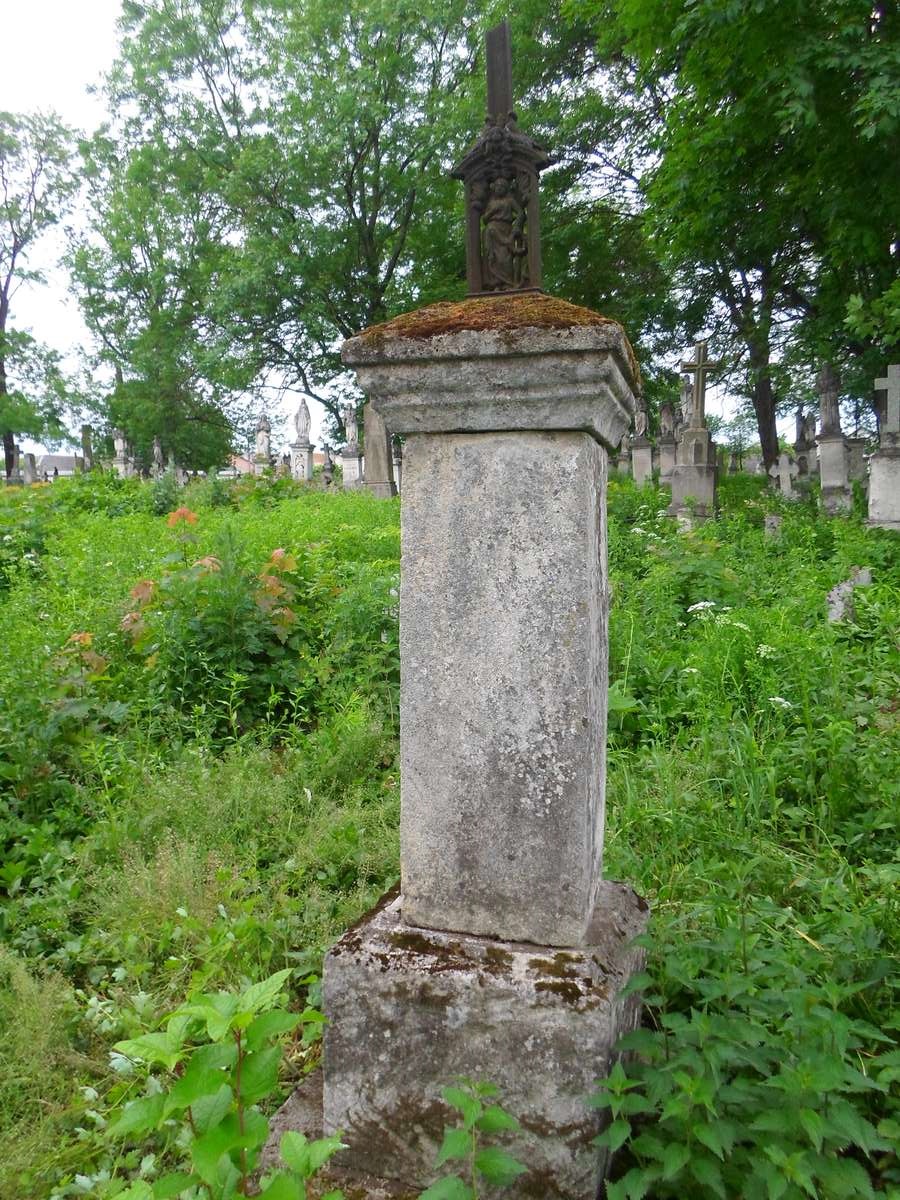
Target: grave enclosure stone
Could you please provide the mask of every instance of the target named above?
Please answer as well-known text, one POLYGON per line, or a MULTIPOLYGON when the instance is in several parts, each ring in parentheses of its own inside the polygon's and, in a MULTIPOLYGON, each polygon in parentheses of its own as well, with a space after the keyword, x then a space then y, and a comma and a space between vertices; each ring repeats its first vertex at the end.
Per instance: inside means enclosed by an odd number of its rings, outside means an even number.
POLYGON ((535 151, 510 114, 508 30, 488 34, 494 105, 485 132, 455 172, 466 179, 471 288, 496 293, 421 309, 346 341, 341 355, 391 434, 404 436, 401 597, 401 886, 337 943, 324 963, 324 1127, 345 1135, 344 1166, 421 1188, 432 1181, 447 1111, 440 1090, 462 1074, 498 1083, 504 1104, 523 1124, 509 1146, 528 1168, 514 1188, 518 1198, 594 1200, 606 1158, 591 1144, 602 1118, 586 1102, 596 1080, 611 1069, 616 1041, 639 1019, 639 999, 622 991, 643 958, 631 939, 646 926, 647 907, 628 887, 603 880, 608 587, 605 504, 608 455, 625 437, 634 414, 640 378, 630 345, 617 323, 535 291, 537 174, 496 188, 517 152, 533 167, 535 151), (507 244, 496 208, 479 210, 476 199, 516 192, 519 233, 507 244), (510 272, 509 251, 528 249, 527 263, 510 272))
POLYGON ((875 380, 875 389, 886 393, 884 418, 881 424, 880 437, 878 450, 870 457, 868 516, 870 524, 886 528, 900 529, 900 364, 890 364, 884 377, 875 380))
POLYGON ((851 502, 848 470, 849 466, 846 440, 841 430, 839 405, 840 381, 833 367, 827 363, 821 369, 817 378, 817 388, 819 396, 821 431, 817 441, 821 491, 821 503, 826 512, 833 514, 848 510, 851 502))
POLYGON ((682 363, 682 370, 693 375, 689 412, 677 446, 675 466, 672 475, 672 500, 668 511, 685 524, 704 520, 714 515, 716 499, 716 447, 706 426, 705 415, 706 375, 719 369, 720 364, 709 360, 707 356, 707 342, 701 341, 696 344, 692 361, 682 363))

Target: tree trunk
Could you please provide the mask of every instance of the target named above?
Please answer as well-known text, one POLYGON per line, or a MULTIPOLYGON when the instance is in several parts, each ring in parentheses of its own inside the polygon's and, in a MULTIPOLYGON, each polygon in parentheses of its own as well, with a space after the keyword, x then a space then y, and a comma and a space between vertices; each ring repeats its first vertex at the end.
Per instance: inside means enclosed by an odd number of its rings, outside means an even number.
POLYGON ((10 477, 13 467, 15 452, 15 436, 12 431, 6 430, 3 433, 3 441, 5 468, 4 474, 6 478, 10 477))
POLYGON ((753 373, 753 404, 756 417, 763 460, 767 469, 778 462, 779 452, 775 412, 775 400, 770 372, 768 346, 763 346, 751 339, 748 344, 750 362, 753 373))

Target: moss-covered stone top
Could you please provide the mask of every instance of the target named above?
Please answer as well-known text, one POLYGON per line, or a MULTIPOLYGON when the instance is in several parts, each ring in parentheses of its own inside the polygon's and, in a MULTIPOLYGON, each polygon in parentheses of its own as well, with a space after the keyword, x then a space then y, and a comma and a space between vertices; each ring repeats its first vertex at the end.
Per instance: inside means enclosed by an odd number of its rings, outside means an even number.
POLYGON ((509 331, 525 328, 564 329, 580 326, 617 326, 616 322, 589 309, 543 293, 534 291, 502 294, 432 304, 362 331, 357 337, 364 339, 429 339, 440 335, 466 331, 509 331))

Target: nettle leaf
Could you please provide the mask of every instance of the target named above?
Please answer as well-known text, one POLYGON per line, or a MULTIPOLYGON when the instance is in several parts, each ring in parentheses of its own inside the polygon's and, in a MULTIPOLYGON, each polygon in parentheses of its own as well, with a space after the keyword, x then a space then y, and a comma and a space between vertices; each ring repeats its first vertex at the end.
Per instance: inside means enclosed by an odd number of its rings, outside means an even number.
POLYGON ((461 1088, 451 1086, 442 1089, 442 1095, 446 1102, 459 1111, 463 1115, 465 1129, 471 1129, 482 1114, 483 1108, 480 1102, 461 1088))
POLYGON ((593 1144, 600 1146, 607 1146, 610 1152, 614 1152, 621 1147, 628 1138, 631 1132, 631 1125, 629 1121, 622 1119, 616 1119, 602 1133, 593 1139, 593 1144))
POLYGON ((475 1194, 469 1186, 456 1176, 449 1176, 433 1184, 420 1195, 419 1200, 475 1200, 475 1194))
POLYGON ((225 1081, 223 1072, 201 1068, 192 1070, 192 1065, 171 1089, 165 1098, 164 1116, 168 1116, 175 1112, 183 1111, 192 1105, 202 1097, 217 1093, 225 1081))
POLYGON ((505 1186, 512 1183, 518 1176, 526 1172, 527 1168, 507 1152, 497 1147, 486 1147, 475 1154, 474 1163, 476 1168, 490 1183, 500 1186, 505 1186))
POLYGON ((236 1007, 243 1014, 254 1014, 272 1005, 292 973, 293 968, 287 968, 278 972, 261 982, 252 985, 243 992, 237 1001, 236 1007))
POLYGON ((191 1144, 191 1156, 195 1170, 202 1180, 210 1186, 216 1182, 219 1161, 234 1149, 238 1149, 241 1139, 241 1134, 236 1122, 225 1120, 208 1133, 194 1140, 191 1144))
POLYGON ((152 1096, 134 1100, 127 1105, 119 1118, 106 1130, 111 1137, 120 1137, 135 1133, 145 1133, 157 1127, 163 1116, 166 1097, 162 1092, 152 1096))
POLYGON ((695 1124, 692 1128, 692 1133, 695 1138, 714 1153, 720 1160, 725 1161, 725 1147, 721 1130, 714 1124, 695 1124))
POLYGON ((472 1150, 472 1135, 464 1129, 458 1128, 448 1129, 444 1131, 443 1141, 436 1160, 436 1166, 439 1167, 449 1160, 454 1159, 466 1159, 472 1150))
POLYGON ((824 1122, 819 1113, 809 1108, 801 1108, 797 1114, 799 1122, 817 1151, 821 1151, 824 1131, 824 1122))
POLYGON ((717 1163, 709 1157, 695 1153, 690 1158, 690 1171, 699 1184, 724 1200, 727 1200, 727 1194, 722 1177, 721 1171, 717 1163))
POLYGON ((607 1200, 643 1200, 648 1194, 652 1185, 659 1176, 658 1172, 652 1169, 642 1168, 632 1168, 620 1181, 614 1182, 607 1181, 606 1186, 607 1200))
POLYGON ((282 1058, 282 1048, 277 1045, 246 1055, 241 1065, 240 1082, 240 1091, 242 1103, 252 1104, 271 1093, 277 1087, 279 1066, 282 1058))
POLYGON ((861 1164, 853 1159, 833 1157, 828 1155, 821 1155, 814 1167, 814 1173, 826 1186, 833 1196, 842 1198, 861 1197, 867 1200, 875 1196, 871 1179, 861 1164))
POLYGON ((301 1015, 278 1009, 273 1009, 255 1018, 247 1028, 245 1036, 246 1045, 249 1050, 258 1050, 271 1038, 293 1031, 301 1021, 301 1015))
POLYGON ((518 1130, 520 1126, 517 1119, 497 1105, 489 1105, 477 1120, 476 1125, 479 1130, 488 1134, 511 1130, 518 1130))
POLYGON ((680 1143, 672 1143, 666 1149, 662 1164, 662 1178, 668 1180, 679 1174, 690 1159, 690 1152, 686 1146, 680 1143))
POLYGON ((315 1175, 334 1154, 347 1147, 340 1137, 333 1136, 316 1139, 308 1145, 310 1176, 315 1175))
POLYGON ((304 1178, 308 1177, 310 1160, 309 1146, 308 1139, 301 1133, 297 1131, 289 1131, 282 1136, 280 1144, 280 1153, 283 1160, 291 1170, 299 1174, 304 1178))
POLYGON ((293 1176, 283 1172, 278 1172, 269 1179, 263 1190, 259 1193, 261 1200, 302 1200, 306 1200, 306 1190, 304 1185, 293 1176))

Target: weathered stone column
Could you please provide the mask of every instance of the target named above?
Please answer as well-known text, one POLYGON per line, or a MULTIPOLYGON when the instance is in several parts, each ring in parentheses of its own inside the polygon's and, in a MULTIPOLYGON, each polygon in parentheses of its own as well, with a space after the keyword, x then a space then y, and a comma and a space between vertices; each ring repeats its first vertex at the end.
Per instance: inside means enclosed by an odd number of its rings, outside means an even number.
POLYGON ((540 294, 509 295, 427 307, 349 340, 342 355, 391 432, 405 435, 401 589, 401 892, 339 941, 325 961, 325 1129, 344 1131, 350 1165, 419 1187, 431 1180, 445 1116, 439 1089, 461 1073, 494 1080, 524 1129, 514 1149, 530 1169, 516 1185, 516 1196, 593 1200, 603 1160, 591 1143, 599 1117, 585 1104, 594 1080, 610 1068, 616 1039, 637 1020, 638 1004, 620 993, 642 957, 629 941, 645 925, 646 907, 629 888, 601 880, 604 810, 608 598, 605 513, 607 452, 618 445, 632 418, 638 370, 622 328, 592 312, 540 294))
POLYGON ((382 418, 371 404, 367 404, 364 409, 365 484, 366 489, 379 498, 389 498, 398 494, 392 470, 391 440, 382 418))
POLYGON ((827 513, 832 514, 847 511, 851 504, 851 494, 848 475, 848 452, 845 437, 839 432, 830 434, 821 433, 818 439, 818 455, 821 489, 821 505, 827 513))
POLYGON ((640 486, 652 479, 652 444, 644 435, 636 435, 631 440, 631 450, 632 472, 636 485, 640 486))
POLYGON ((870 459, 868 514, 869 524, 882 527, 900 530, 900 364, 890 364, 885 376, 875 381, 876 392, 884 392, 883 418, 880 424, 880 440, 878 449, 870 459))
POLYGON ((676 458, 676 441, 673 434, 665 434, 660 436, 658 440, 659 458, 660 484, 671 487, 671 481, 675 466, 676 458))
POLYGON ((291 444, 290 449, 290 474, 295 481, 308 482, 313 479, 313 453, 315 446, 308 441, 302 442, 298 441, 291 444))

